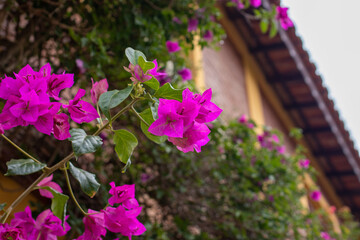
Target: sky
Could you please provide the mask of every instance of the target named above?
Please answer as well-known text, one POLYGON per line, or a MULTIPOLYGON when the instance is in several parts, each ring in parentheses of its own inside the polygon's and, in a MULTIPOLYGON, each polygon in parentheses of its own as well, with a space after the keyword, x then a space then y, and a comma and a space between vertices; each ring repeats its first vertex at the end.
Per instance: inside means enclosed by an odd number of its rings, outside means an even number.
POLYGON ((360 21, 359 16, 360 0, 282 0, 282 6, 289 7, 289 15, 295 25, 297 34, 302 38, 304 49, 308 51, 312 61, 317 66, 318 74, 322 76, 324 86, 326 86, 329 92, 329 97, 334 100, 336 108, 340 113, 340 117, 344 122, 346 127, 349 131, 357 149, 360 150, 360 45, 360 21))

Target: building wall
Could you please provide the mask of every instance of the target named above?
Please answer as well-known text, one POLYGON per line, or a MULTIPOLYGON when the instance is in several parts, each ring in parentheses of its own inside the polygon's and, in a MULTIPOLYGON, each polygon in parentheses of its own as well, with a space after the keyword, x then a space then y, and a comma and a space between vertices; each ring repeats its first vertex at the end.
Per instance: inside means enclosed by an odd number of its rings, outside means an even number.
POLYGON ((236 52, 232 44, 229 40, 225 40, 219 51, 207 48, 203 50, 203 68, 205 80, 205 84, 207 88, 212 88, 213 92, 213 100, 224 110, 222 116, 223 119, 228 120, 238 118, 243 114, 249 115, 249 112, 245 82, 244 64, 236 52))

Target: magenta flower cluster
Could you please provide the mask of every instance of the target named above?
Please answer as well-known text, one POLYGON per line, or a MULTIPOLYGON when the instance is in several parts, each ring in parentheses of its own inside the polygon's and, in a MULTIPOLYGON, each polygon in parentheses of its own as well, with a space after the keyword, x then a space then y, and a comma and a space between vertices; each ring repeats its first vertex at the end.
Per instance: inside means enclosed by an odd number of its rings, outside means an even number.
POLYGON ((109 192, 112 196, 108 201, 110 206, 104 210, 96 211, 89 209, 89 214, 83 218, 85 229, 84 233, 75 240, 95 240, 102 239, 101 236, 106 236, 106 229, 115 233, 119 233, 124 236, 127 236, 130 240, 133 235, 140 235, 146 231, 144 225, 137 220, 137 216, 141 213, 142 207, 140 207, 138 202, 135 198, 135 185, 130 185, 116 186, 114 182, 110 182, 111 188, 109 192), (114 207, 115 204, 120 204, 116 207, 114 207))
POLYGON ((145 72, 143 70, 140 66, 141 65, 134 65, 131 63, 130 62, 129 67, 124 67, 124 68, 127 72, 131 73, 132 77, 129 78, 135 83, 133 84, 135 84, 139 82, 145 82, 149 80, 153 77, 157 79, 158 80, 162 77, 168 75, 165 73, 157 70, 159 70, 158 64, 156 59, 151 62, 154 63, 155 67, 145 72))
POLYGON ((175 100, 159 99, 158 116, 160 117, 150 125, 149 132, 158 136, 163 136, 165 135, 169 137, 169 141, 176 145, 179 150, 185 152, 193 151, 200 152, 202 147, 209 141, 208 135, 210 132, 209 128, 204 124, 214 120, 221 114, 222 110, 215 104, 211 100, 212 93, 211 89, 206 90, 203 94, 193 94, 189 89, 185 89, 182 94, 183 98, 182 102, 175 100))
POLYGON ((0 239, 26 240, 30 239, 43 240, 56 240, 58 236, 64 236, 71 228, 65 220, 64 225, 63 225, 61 220, 53 214, 51 210, 48 209, 39 214, 37 218, 33 219, 31 211, 28 205, 23 212, 19 212, 15 213, 10 225, 6 224, 0 224, 0 239))
POLYGON ((264 131, 264 133, 260 135, 258 135, 258 140, 261 146, 261 147, 266 148, 270 150, 274 150, 278 152, 280 154, 284 154, 285 152, 285 147, 284 145, 280 145, 280 141, 277 135, 275 134, 273 134, 267 131, 264 131))
POLYGON ((285 30, 287 30, 289 27, 293 27, 294 25, 291 19, 289 18, 287 13, 288 9, 289 8, 277 6, 276 9, 277 14, 276 15, 276 19, 279 20, 281 27, 285 30))
POLYGON ((0 123, 5 131, 17 126, 22 126, 33 125, 39 131, 45 134, 49 135, 53 133, 55 138, 62 140, 70 137, 69 129, 70 129, 68 114, 63 113, 59 113, 60 109, 67 109, 72 120, 78 123, 89 122, 99 117, 98 113, 90 103, 80 100, 85 95, 86 91, 82 89, 79 90, 74 99, 69 101, 69 106, 59 102, 60 99, 59 94, 63 89, 72 87, 74 83, 74 75, 66 73, 60 74, 51 74, 51 69, 50 64, 45 64, 37 73, 28 65, 21 69, 18 74, 14 73, 15 78, 5 76, 0 83, 0 98, 7 100, 0 116, 0 123))

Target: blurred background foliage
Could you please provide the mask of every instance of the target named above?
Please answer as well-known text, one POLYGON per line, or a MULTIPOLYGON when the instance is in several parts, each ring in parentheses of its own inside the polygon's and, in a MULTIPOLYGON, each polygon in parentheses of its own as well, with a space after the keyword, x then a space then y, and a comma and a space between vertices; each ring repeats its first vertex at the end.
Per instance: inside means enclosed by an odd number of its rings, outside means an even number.
MULTIPOLYGON (((309 194, 299 186, 305 172, 315 175, 313 168, 303 169, 298 166, 298 161, 304 157, 301 146, 293 155, 279 153, 278 148, 283 144, 270 142, 270 147, 261 147, 256 132, 250 127, 253 122, 240 123, 236 121, 226 124, 218 122, 212 126, 211 141, 200 154, 190 153, 184 154, 168 143, 157 145, 148 140, 140 131, 138 119, 128 114, 114 124, 115 129, 125 128, 136 134, 140 142, 134 153, 131 166, 126 173, 121 173, 123 167, 113 150, 112 139, 108 138, 106 132, 100 136, 105 140, 101 151, 81 156, 75 164, 96 174, 102 185, 97 195, 92 200, 81 192, 76 180, 71 182, 83 207, 98 210, 105 206, 108 198, 109 182, 115 179, 116 185, 136 183, 137 197, 144 208, 141 221, 146 223, 147 232, 135 239, 302 239, 320 239, 320 231, 326 231, 338 239, 358 239, 359 227, 347 210, 338 210, 343 230, 341 237, 335 234, 326 210, 306 210, 300 203, 300 198, 309 194)), ((116 0, 69 0, 65 1, 39 0, 33 1, 7 0, 0 3, 0 73, 9 75, 28 63, 36 70, 48 61, 56 71, 74 72, 79 86, 90 88, 90 78, 98 79, 107 78, 112 88, 120 88, 129 82, 129 75, 122 68, 128 65, 124 52, 126 46, 138 49, 159 62, 159 66, 169 74, 169 79, 177 85, 193 87, 193 83, 180 81, 177 70, 194 66, 189 55, 195 44, 217 48, 225 33, 216 20, 221 16, 213 0, 116 0), (183 51, 169 55, 164 42, 168 40, 178 40, 183 51), (199 23, 197 31, 187 32, 188 20, 196 17, 199 23), (206 41, 202 37, 206 31, 213 31, 213 41, 206 41)), ((58 142, 51 137, 40 134, 32 127, 14 129, 8 133, 9 137, 37 157, 48 160, 49 165, 55 163, 72 150, 69 141, 58 142)), ((70 224, 73 230, 67 239, 72 239, 82 231, 82 215, 73 204, 69 204, 70 224)), ((8 146, 1 149, 3 156, 19 158, 8 146)), ((62 175, 58 172, 54 179, 66 190, 62 175)), ((49 204, 45 198, 36 204, 39 210, 49 204)), ((95 131, 96 125, 82 124, 89 133, 95 131)), ((5 172, 5 163, 1 162, 1 170, 5 172)), ((138 105, 139 112, 147 106, 138 105)), ((273 132, 266 130, 272 137, 273 132)), ((25 181, 22 176, 18 181, 25 181)))

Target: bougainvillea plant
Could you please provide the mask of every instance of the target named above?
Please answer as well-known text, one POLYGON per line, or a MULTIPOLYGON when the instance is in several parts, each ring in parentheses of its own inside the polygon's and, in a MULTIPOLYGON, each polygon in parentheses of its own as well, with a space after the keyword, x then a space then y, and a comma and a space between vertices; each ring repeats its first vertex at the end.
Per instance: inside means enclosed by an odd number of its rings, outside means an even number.
POLYGON ((221 114, 222 110, 211 102, 211 88, 202 95, 193 93, 188 89, 175 89, 168 83, 160 87, 158 79, 163 74, 158 71, 157 60, 148 61, 143 53, 128 47, 125 52, 130 64, 125 68, 132 75, 125 89, 108 91, 107 79, 92 83, 91 98, 94 105, 82 99, 87 94, 85 89, 77 89, 76 95, 67 101, 60 97, 60 92, 66 88, 72 88, 75 75, 66 73, 52 74, 50 64, 45 65, 35 72, 28 64, 12 77, 7 76, 0 82, 0 97, 7 101, 0 115, 0 128, 2 137, 24 154, 27 159, 12 159, 6 163, 8 168, 6 175, 28 175, 42 170, 41 175, 6 209, 1 217, 0 232, 1 239, 55 239, 66 234, 71 227, 67 222, 66 208, 68 197, 57 183, 52 181, 52 173, 57 170, 63 171, 70 195, 83 214, 84 233, 76 239, 101 239, 109 231, 130 238, 134 235, 140 235, 146 231, 145 226, 137 219, 142 209, 135 197, 135 185, 116 186, 115 182, 111 182, 108 203, 103 209, 92 209, 84 210, 77 201, 72 189, 68 172, 78 181, 84 193, 93 198, 100 186, 95 175, 75 166, 77 158, 81 155, 95 152, 102 144, 102 140, 98 135, 105 130, 113 135, 114 147, 119 158, 125 165, 124 170, 130 166, 132 153, 138 142, 137 137, 126 129, 114 129, 113 124, 120 116, 130 111, 140 120, 141 128, 150 141, 160 143, 169 140, 182 152, 195 151, 200 152, 202 146, 209 142, 210 130, 205 123, 213 121, 221 114), (32 125, 41 133, 54 136, 57 140, 70 140, 74 151, 53 166, 49 166, 43 161, 32 156, 5 136, 6 131, 15 127, 32 125), (22 212, 17 212, 9 224, 5 223, 12 211, 30 192, 39 189, 41 196, 52 199, 51 209, 46 209, 34 219, 29 206, 22 212), (95 120, 99 123, 97 131, 88 135, 79 123, 89 123, 95 120), (148 102, 150 106, 139 114, 133 105, 141 102, 148 102), (115 113, 111 110, 120 106, 123 102, 128 103, 115 113))

